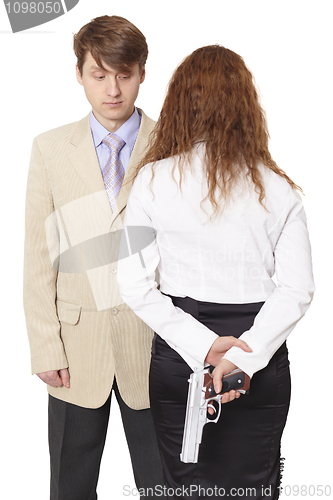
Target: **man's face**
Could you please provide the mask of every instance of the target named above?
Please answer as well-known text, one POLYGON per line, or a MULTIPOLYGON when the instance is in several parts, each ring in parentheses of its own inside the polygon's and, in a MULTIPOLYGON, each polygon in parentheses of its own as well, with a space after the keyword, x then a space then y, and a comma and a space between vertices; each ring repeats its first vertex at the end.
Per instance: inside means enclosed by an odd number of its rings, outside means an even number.
POLYGON ((76 66, 76 71, 78 82, 83 86, 87 98, 92 107, 94 115, 99 122, 110 132, 116 132, 128 119, 132 114, 134 110, 134 106, 139 90, 140 84, 144 81, 145 75, 145 67, 140 72, 139 64, 135 64, 129 72, 120 72, 104 64, 104 69, 99 67, 89 51, 86 55, 81 74, 76 66))

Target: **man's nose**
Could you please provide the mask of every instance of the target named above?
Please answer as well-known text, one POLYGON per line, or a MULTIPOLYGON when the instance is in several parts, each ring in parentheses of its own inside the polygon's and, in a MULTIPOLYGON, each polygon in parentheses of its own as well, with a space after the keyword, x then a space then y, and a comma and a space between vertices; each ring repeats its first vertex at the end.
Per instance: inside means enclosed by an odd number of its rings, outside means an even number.
POLYGON ((118 81, 116 78, 112 78, 108 80, 107 90, 107 94, 113 97, 115 97, 119 95, 120 94, 120 90, 118 81))

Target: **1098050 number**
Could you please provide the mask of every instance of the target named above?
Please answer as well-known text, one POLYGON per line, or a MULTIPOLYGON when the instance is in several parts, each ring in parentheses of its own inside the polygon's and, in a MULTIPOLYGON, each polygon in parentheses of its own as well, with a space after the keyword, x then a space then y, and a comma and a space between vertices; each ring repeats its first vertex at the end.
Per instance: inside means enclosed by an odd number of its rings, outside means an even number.
POLYGON ((27 14, 27 13, 34 14, 38 13, 41 14, 46 13, 50 14, 52 13, 59 14, 61 10, 61 3, 57 1, 53 2, 49 1, 43 2, 42 1, 36 2, 21 2, 23 3, 17 2, 9 2, 5 4, 9 14, 11 13, 20 14, 18 13, 27 14))
POLYGON ((280 488, 280 493, 282 489, 282 494, 287 497, 292 496, 311 496, 309 497, 331 496, 332 490, 330 485, 300 485, 302 486, 296 485, 293 486, 287 485, 280 488))

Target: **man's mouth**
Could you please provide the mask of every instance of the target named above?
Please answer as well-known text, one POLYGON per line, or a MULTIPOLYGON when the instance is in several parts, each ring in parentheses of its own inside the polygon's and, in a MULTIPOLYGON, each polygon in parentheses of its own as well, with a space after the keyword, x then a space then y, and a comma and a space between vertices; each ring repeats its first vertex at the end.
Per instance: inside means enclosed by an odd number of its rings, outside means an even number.
POLYGON ((122 105, 122 101, 118 102, 105 102, 104 104, 109 107, 114 108, 116 108, 122 105))

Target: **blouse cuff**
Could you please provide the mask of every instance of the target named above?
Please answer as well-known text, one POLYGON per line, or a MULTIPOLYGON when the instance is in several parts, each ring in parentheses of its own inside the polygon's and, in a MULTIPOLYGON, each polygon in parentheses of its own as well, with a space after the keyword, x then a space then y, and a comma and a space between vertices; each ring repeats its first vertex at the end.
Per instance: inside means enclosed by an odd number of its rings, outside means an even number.
POLYGON ((251 342, 247 342, 253 351, 249 353, 244 351, 240 348, 235 346, 228 350, 222 359, 227 359, 233 363, 239 368, 245 372, 251 379, 254 373, 264 368, 269 362, 272 356, 272 353, 268 352, 266 348, 255 342, 256 341, 251 340, 251 342))

